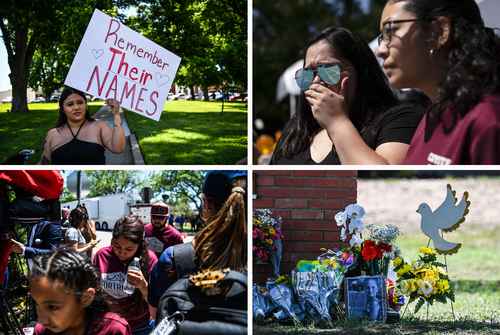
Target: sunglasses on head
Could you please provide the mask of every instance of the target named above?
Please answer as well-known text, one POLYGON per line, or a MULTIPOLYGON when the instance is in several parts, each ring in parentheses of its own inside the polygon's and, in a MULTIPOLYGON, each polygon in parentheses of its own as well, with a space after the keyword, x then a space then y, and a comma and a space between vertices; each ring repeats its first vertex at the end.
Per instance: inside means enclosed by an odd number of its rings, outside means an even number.
POLYGON ((339 64, 321 64, 314 68, 303 68, 298 70, 295 74, 295 79, 299 88, 303 91, 308 90, 314 79, 317 74, 323 82, 329 85, 335 85, 339 83, 341 76, 341 69, 339 64))

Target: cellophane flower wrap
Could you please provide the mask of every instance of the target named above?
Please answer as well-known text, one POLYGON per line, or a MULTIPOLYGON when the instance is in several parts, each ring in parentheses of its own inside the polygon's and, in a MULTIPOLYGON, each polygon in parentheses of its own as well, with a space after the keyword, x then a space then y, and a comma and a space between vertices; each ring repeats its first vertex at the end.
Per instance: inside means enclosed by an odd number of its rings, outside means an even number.
POLYGON ((269 262, 271 254, 276 250, 275 241, 283 239, 283 235, 281 229, 282 218, 278 216, 273 216, 271 209, 258 209, 254 211, 253 222, 253 255, 259 260, 263 262, 269 262))
POLYGON ((450 282, 446 269, 446 265, 437 261, 437 255, 435 249, 427 247, 422 247, 419 249, 418 260, 408 263, 402 257, 396 257, 393 261, 394 268, 398 276, 397 284, 397 288, 401 293, 409 298, 409 303, 418 300, 415 309, 415 314, 426 303, 431 304, 436 301, 446 304, 448 299, 454 302, 455 298, 453 288, 450 282))

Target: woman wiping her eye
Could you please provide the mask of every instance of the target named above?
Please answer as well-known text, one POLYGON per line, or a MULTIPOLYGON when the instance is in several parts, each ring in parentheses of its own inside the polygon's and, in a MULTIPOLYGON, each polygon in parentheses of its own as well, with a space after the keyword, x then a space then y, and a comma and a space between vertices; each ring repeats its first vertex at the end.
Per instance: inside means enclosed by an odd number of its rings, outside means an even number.
POLYGON ((411 139, 424 109, 411 104, 401 104, 390 88, 374 55, 365 42, 360 38, 346 29, 333 27, 325 30, 307 46, 304 61, 304 67, 296 72, 295 79, 302 92, 301 107, 288 123, 273 155, 271 164, 400 164, 405 157, 411 139))

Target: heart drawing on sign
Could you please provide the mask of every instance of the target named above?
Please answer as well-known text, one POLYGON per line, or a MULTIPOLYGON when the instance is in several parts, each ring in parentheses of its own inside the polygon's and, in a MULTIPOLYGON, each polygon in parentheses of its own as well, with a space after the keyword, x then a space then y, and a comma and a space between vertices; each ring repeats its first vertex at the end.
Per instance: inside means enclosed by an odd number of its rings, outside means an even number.
POLYGON ((104 51, 103 49, 92 49, 92 53, 95 59, 97 59, 101 57, 103 55, 104 51))
POLYGON ((155 73, 156 77, 156 82, 158 86, 162 86, 166 84, 170 81, 170 77, 167 75, 165 75, 157 72, 155 73))

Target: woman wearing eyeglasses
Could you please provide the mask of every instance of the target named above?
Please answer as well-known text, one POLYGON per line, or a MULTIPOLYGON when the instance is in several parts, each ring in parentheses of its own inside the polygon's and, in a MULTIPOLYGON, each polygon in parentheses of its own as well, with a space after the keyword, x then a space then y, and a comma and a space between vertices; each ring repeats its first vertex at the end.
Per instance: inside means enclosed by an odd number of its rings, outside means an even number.
POLYGON ((421 116, 420 110, 412 105, 401 105, 391 90, 374 55, 365 42, 360 38, 346 29, 333 27, 325 30, 307 46, 303 68, 297 72, 295 78, 303 93, 299 110, 289 121, 271 159, 271 164, 400 164, 406 155, 410 141, 421 116))
POLYGON ((380 24, 381 32, 377 54, 384 60, 383 67, 391 85, 396 88, 410 87, 420 89, 432 100, 432 104, 419 125, 410 146, 405 164, 500 164, 500 49, 498 39, 492 29, 485 27, 475 0, 389 0, 384 8, 380 24))

